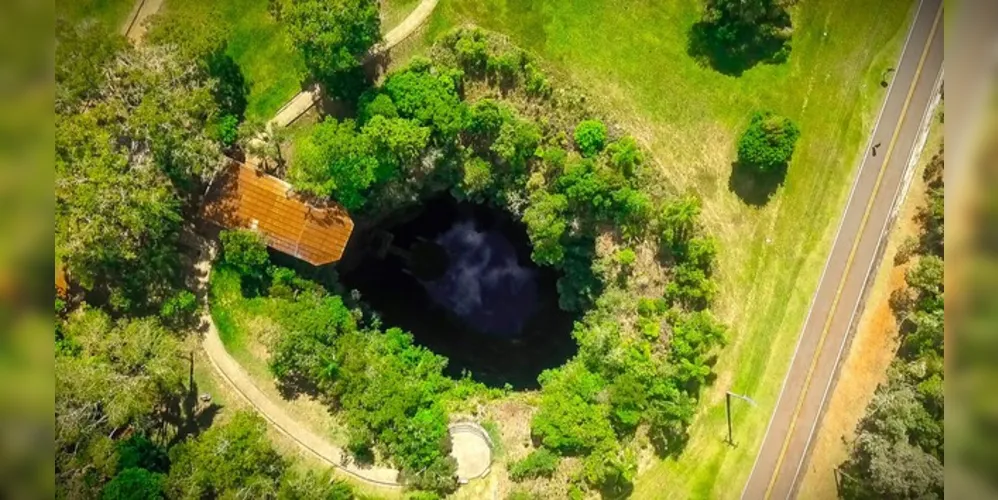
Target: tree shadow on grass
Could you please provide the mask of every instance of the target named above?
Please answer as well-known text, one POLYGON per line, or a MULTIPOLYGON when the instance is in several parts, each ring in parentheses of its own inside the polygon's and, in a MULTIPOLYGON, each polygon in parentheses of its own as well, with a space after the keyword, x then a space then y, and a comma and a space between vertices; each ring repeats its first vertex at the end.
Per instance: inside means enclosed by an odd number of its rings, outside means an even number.
POLYGON ((754 166, 741 163, 736 161, 732 165, 732 171, 729 180, 729 189, 746 203, 752 206, 759 207, 763 206, 767 203, 778 188, 784 182, 786 175, 786 165, 769 172, 763 171, 754 166))
POLYGON ((703 65, 708 66, 723 74, 738 77, 745 71, 760 63, 777 64, 787 61, 790 50, 790 19, 788 14, 769 25, 723 24, 719 22, 700 21, 694 24, 688 34, 687 54, 703 65))

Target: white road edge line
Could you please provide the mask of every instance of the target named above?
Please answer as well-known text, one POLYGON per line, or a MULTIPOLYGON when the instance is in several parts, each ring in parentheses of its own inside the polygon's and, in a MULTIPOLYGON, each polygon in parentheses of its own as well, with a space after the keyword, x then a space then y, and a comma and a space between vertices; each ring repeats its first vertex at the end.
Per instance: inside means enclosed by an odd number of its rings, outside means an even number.
MULTIPOLYGON (((758 464, 762 451, 772 427, 789 378, 792 367, 796 358, 803 338, 803 334, 812 313, 827 270, 842 230, 846 216, 853 201, 853 196, 861 178, 866 158, 866 153, 870 148, 879 129, 881 120, 895 82, 895 78, 891 78, 877 118, 875 126, 864 149, 860 162, 859 169, 856 173, 847 204, 840 217, 840 221, 827 258, 816 288, 805 320, 798 335, 798 339, 785 376, 765 434, 760 444, 753 466, 743 488, 741 498, 745 499, 745 493, 758 464)), ((920 0, 916 11, 910 23, 909 29, 896 67, 900 67, 903 60, 920 13, 925 0, 920 0)))
MULTIPOLYGON (((919 134, 910 152, 903 179, 899 184, 895 191, 889 216, 885 219, 878 238, 878 254, 880 245, 884 244, 885 237, 890 233, 891 221, 896 219, 911 181, 927 139, 932 117, 939 101, 939 85, 944 74, 941 69, 932 87, 932 96, 929 105, 924 113, 919 126, 919 134)), ((812 424, 804 449, 786 498, 791 498, 797 483, 799 475, 808 454, 809 448, 833 383, 836 379, 835 375, 841 361, 842 354, 855 326, 856 315, 866 308, 861 307, 866 289, 869 285, 869 279, 878 262, 882 260, 882 256, 878 259, 875 253, 875 257, 870 263, 864 276, 862 288, 854 306, 847 326, 849 330, 843 338, 834 363, 832 375, 827 382, 818 410, 818 416, 812 424)))

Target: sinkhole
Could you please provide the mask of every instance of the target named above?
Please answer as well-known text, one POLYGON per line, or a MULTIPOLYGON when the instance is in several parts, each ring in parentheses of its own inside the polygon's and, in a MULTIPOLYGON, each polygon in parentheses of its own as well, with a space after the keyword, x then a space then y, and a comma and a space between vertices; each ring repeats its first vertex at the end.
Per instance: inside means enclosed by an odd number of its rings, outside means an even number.
POLYGON ((412 333, 416 343, 448 358, 448 376, 459 377, 467 370, 476 380, 496 388, 508 383, 516 389, 537 388, 537 376, 545 369, 561 366, 578 349, 570 334, 575 316, 558 308, 557 270, 536 265, 530 258, 531 249, 524 225, 502 210, 485 205, 457 201, 449 195, 439 196, 419 207, 393 217, 365 234, 360 245, 351 245, 340 279, 345 287, 360 291, 362 300, 381 315, 383 327, 399 327, 412 333))

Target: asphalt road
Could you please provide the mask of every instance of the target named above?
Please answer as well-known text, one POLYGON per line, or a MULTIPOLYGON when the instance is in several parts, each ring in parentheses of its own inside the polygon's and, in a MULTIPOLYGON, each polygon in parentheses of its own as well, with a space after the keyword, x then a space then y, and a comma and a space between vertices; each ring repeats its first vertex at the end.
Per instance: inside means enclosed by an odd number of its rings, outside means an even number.
POLYGON ((778 401, 751 474, 742 494, 743 499, 785 499, 794 496, 824 406, 834 384, 836 369, 850 332, 859 314, 866 284, 880 257, 879 248, 891 219, 893 206, 903 184, 906 171, 935 96, 943 65, 942 0, 921 0, 864 159, 856 178, 831 251, 814 297, 778 401))

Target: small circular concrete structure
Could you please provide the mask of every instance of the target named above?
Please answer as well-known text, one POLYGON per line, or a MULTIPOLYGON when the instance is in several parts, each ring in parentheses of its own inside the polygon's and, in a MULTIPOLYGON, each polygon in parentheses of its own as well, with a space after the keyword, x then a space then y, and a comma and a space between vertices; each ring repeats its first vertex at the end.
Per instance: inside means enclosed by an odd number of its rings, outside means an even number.
POLYGON ((483 477, 489 473, 491 464, 493 443, 487 432, 478 423, 468 422, 460 422, 449 425, 449 432, 452 442, 452 449, 451 454, 457 461, 457 475, 459 483, 464 484, 473 479, 483 477))

